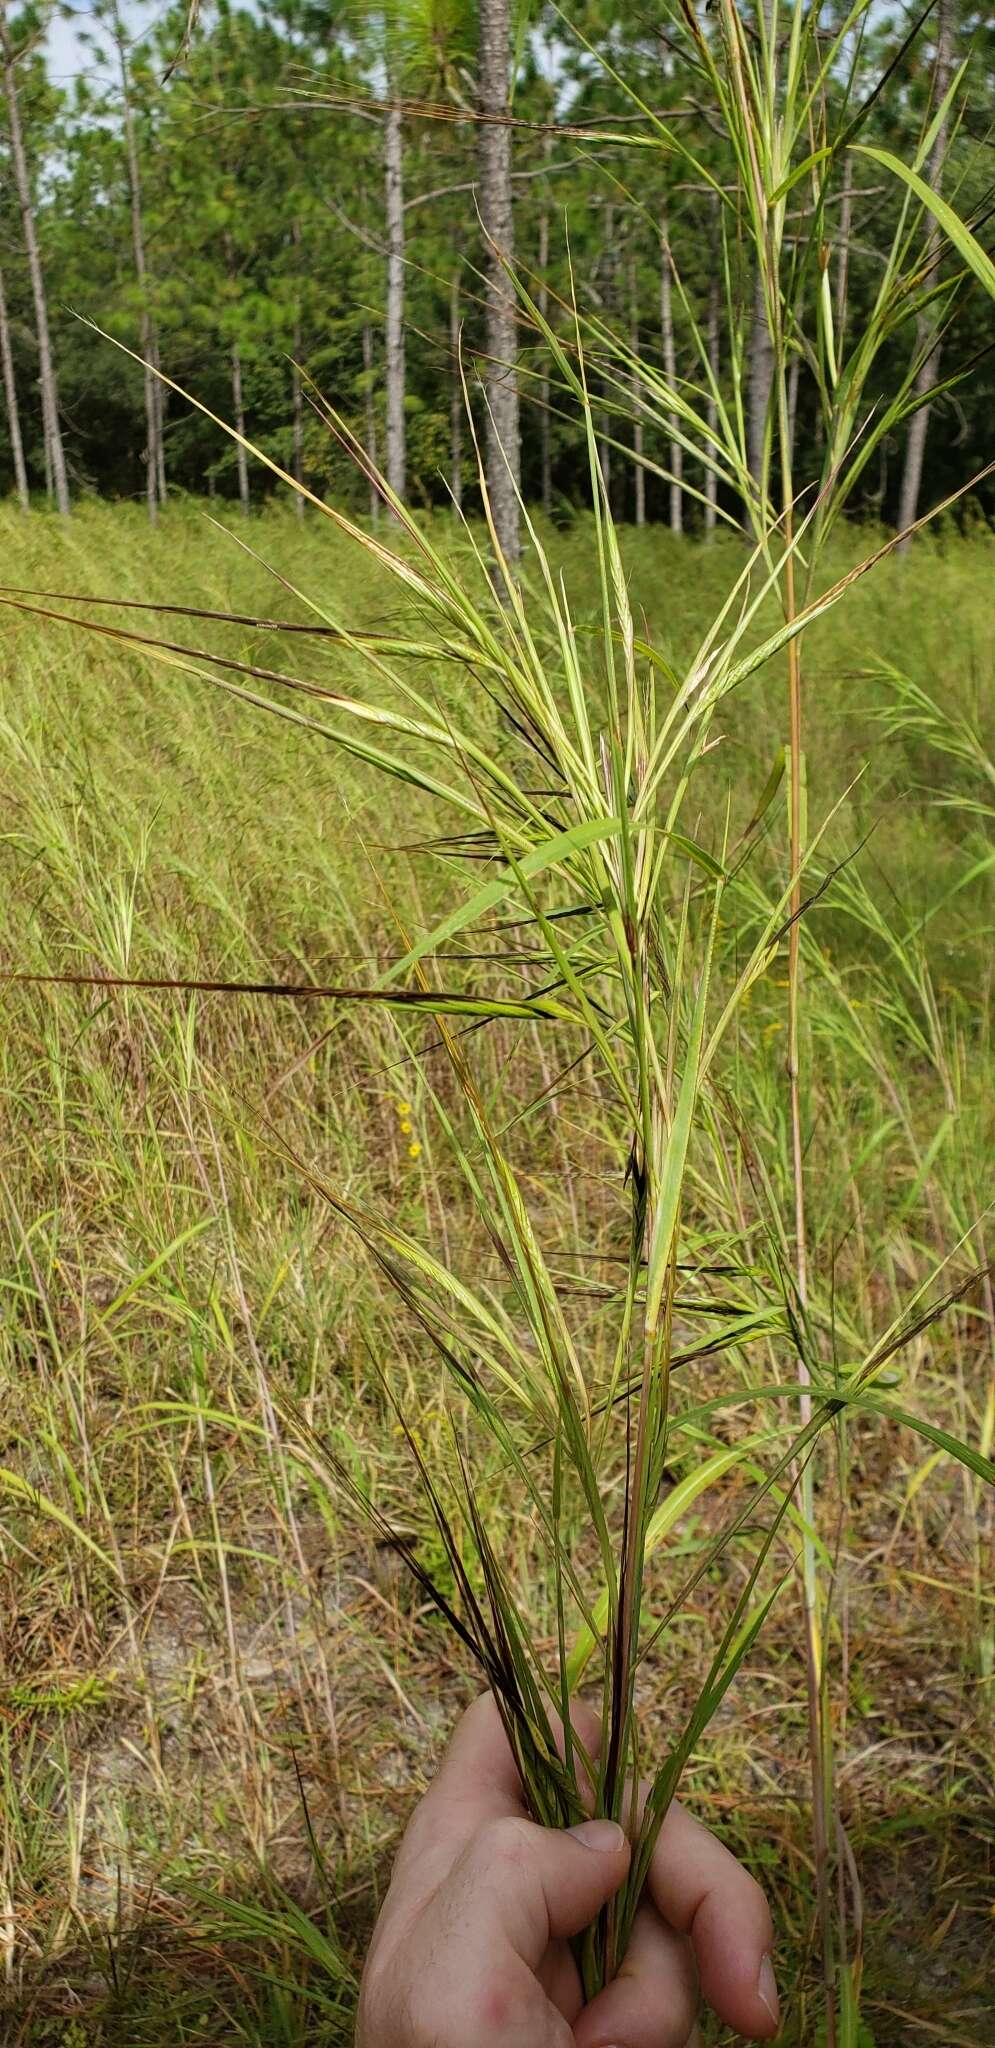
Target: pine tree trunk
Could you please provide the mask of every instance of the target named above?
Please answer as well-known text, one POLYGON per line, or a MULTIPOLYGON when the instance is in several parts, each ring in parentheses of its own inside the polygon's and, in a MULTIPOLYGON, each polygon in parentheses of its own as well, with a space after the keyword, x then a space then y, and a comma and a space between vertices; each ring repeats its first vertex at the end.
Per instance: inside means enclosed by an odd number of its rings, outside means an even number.
POLYGON ((158 380, 155 374, 156 342, 148 300, 148 285, 142 210, 140 168, 123 24, 116 1, 113 10, 113 28, 119 63, 129 186, 133 258, 140 299, 140 351, 144 364, 144 394, 146 425, 146 495, 150 522, 155 526, 158 516, 161 458, 159 441, 160 427, 160 409, 157 392, 158 380))
POLYGON ((406 459, 405 404, 406 380, 404 314, 405 284, 405 237, 403 183, 403 137, 401 108, 392 103, 386 111, 384 131, 385 206, 387 238, 387 290, 385 352, 386 403, 386 480, 399 500, 406 495, 406 459))
POLYGON ((158 488, 160 505, 166 505, 168 493, 165 463, 165 446, 164 437, 167 393, 160 383, 157 388, 157 438, 158 460, 158 488))
MULTIPOLYGON (((231 379, 233 422, 237 435, 244 437, 236 441, 236 457, 239 498, 243 512, 248 514, 250 510, 250 494, 247 452, 243 444, 245 433, 245 420, 241 353, 238 341, 231 341, 229 359, 231 379)), ((230 234, 226 231, 224 239, 226 265, 230 284, 234 286, 237 272, 234 246, 230 234)))
MULTIPOLYGON (((646 521, 644 451, 644 423, 641 408, 642 384, 638 372, 634 370, 631 379, 633 406, 634 504, 634 517, 637 528, 644 526, 646 521)), ((630 251, 628 263, 628 286, 630 325, 630 352, 635 363, 639 358, 639 345, 638 302, 636 272, 634 257, 630 251)))
POLYGON ((767 317, 765 292, 758 258, 758 267, 755 275, 749 362, 748 458, 750 471, 759 490, 763 476, 766 429, 774 372, 773 346, 767 317))
MULTIPOLYGON (((550 414, 550 380, 548 370, 548 352, 544 346, 539 390, 540 472, 540 498, 543 512, 549 517, 552 509, 551 421, 550 414)), ((549 217, 544 198, 539 220, 538 249, 539 280, 537 290, 537 307, 542 318, 548 321, 549 301, 547 278, 549 258, 549 217)), ((547 134, 544 140, 544 155, 550 155, 551 137, 547 134)))
POLYGON ((31 184, 20 119, 14 57, 7 20, 6 0, 0 0, 0 57, 3 63, 5 92, 8 114, 8 139, 14 170, 34 306, 39 366, 39 377, 46 449, 55 499, 60 513, 67 517, 71 510, 66 466, 60 426, 57 382, 51 346, 44 278, 36 231, 31 184))
POLYGON ((611 422, 608 414, 603 412, 599 415, 598 428, 598 459, 604 486, 606 498, 610 506, 612 487, 612 461, 611 422))
MULTIPOLYGON (((295 481, 299 486, 303 485, 303 446, 304 406, 302 380, 299 366, 303 349, 300 294, 299 289, 295 301, 294 324, 292 340, 293 359, 292 369, 292 473, 295 481)), ((296 516, 303 520, 306 510, 306 501, 300 489, 293 494, 296 516)), ((300 258, 301 232, 299 220, 295 219, 292 228, 292 237, 299 267, 300 258)))
MULTIPOLYGON (((709 280, 706 323, 706 345, 709 365, 716 390, 718 385, 720 369, 719 283, 714 271, 709 280)), ((715 531, 717 520, 717 478, 713 468, 708 467, 705 474, 704 489, 705 496, 704 527, 706 536, 711 537, 715 531)), ((718 420, 718 404, 715 392, 710 388, 706 404, 706 421, 711 433, 715 433, 718 420)))
POLYGON ((458 514, 462 511, 462 469, 463 413, 464 400, 460 364, 460 272, 453 271, 450 282, 449 318, 450 369, 451 375, 450 406, 450 487, 454 512, 458 514))
MULTIPOLYGON (((237 343, 232 346, 230 359, 234 424, 238 435, 245 437, 245 418, 243 398, 242 367, 239 347, 237 343)), ((250 507, 250 496, 248 466, 246 450, 241 440, 236 443, 239 496, 243 512, 248 514, 250 507)))
POLYGON ((15 485, 22 510, 30 510, 30 498, 20 425, 13 357, 3 277, 0 271, 0 357, 15 485))
MULTIPOLYGON (((297 486, 303 485, 303 393, 301 376, 297 359, 299 354, 300 338, 299 328, 295 326, 294 341, 294 361, 292 367, 292 473, 297 486)), ((302 492, 299 488, 294 494, 295 515, 303 521, 306 510, 306 503, 302 492)))
POLYGON ((155 443, 156 455, 155 470, 158 502, 161 507, 167 503, 167 492, 164 438, 168 399, 168 389, 160 378, 161 358, 157 331, 153 321, 151 325, 150 360, 154 373, 152 384, 152 394, 155 413, 155 443))
MULTIPOLYGON (((157 480, 159 503, 164 506, 168 500, 165 461, 165 425, 168 397, 168 389, 157 374, 153 380, 156 420, 157 480)), ((153 344, 152 361, 156 373, 162 368, 157 334, 153 330, 153 344)))
POLYGON ((515 257, 511 172, 511 130, 508 124, 510 47, 509 0, 479 0, 479 104, 482 117, 479 134, 479 180, 481 217, 487 244, 485 305, 487 362, 485 380, 488 404, 486 426, 486 482, 498 545, 508 565, 513 569, 520 557, 518 490, 521 472, 519 401, 517 374, 517 324, 514 296, 501 263, 515 257))
MULTIPOLYGON (((614 207, 609 203, 605 206, 602 250, 598 260, 603 279, 600 291, 601 308, 606 322, 613 311, 614 281, 611 256, 614 246, 614 207)), ((607 501, 611 506, 613 475, 612 452, 612 414, 607 409, 599 414, 598 429, 598 459, 607 501)), ((607 391, 607 381, 602 388, 607 391)))
MULTIPOLYGON (((669 245, 668 221, 665 213, 661 226, 660 314, 664 372, 668 386, 672 391, 676 385, 676 359, 672 291, 672 269, 669 245)), ((669 447, 670 491, 670 527, 674 533, 683 531, 683 446, 673 435, 677 418, 671 413, 668 417, 668 427, 672 430, 669 447)))
POLYGON ((801 353, 796 349, 793 353, 788 371, 787 386, 787 403, 788 459, 794 475, 794 457, 801 364, 801 353))
MULTIPOLYGON (((747 431, 747 455, 749 468, 759 493, 766 481, 764 474, 764 454, 767 436, 767 422, 774 380, 774 348, 768 320, 762 256, 758 248, 755 255, 752 314, 749 347, 749 377, 747 431)), ((775 24, 773 0, 761 0, 768 44, 773 41, 775 24)))
POLYGON ((379 467, 374 386, 374 349, 372 328, 366 322, 362 332, 362 351, 365 385, 366 452, 370 468, 370 514, 371 522, 375 527, 379 521, 381 498, 375 479, 379 467))
MULTIPOLYGON (((647 521, 647 474, 643 468, 643 446, 645 446, 645 435, 642 418, 637 418, 633 427, 633 455, 635 455, 635 471, 633 471, 633 517, 638 526, 644 526, 647 521)), ((633 386, 633 392, 639 402, 639 378, 633 386)))
POLYGON ((839 238, 839 256, 836 279, 835 312, 837 362, 840 358, 846 321, 853 208, 853 167, 851 154, 847 151, 844 156, 839 238))
MULTIPOLYGON (((926 396, 938 381, 941 359, 941 345, 938 328, 922 321, 919 332, 920 345, 928 348, 915 379, 915 397, 922 401, 910 420, 900 495, 899 531, 904 532, 917 518, 929 418, 931 407, 926 396), (929 346, 930 332, 935 337, 929 346)), ((939 0, 934 81, 934 105, 939 106, 949 86, 953 63, 953 42, 950 0, 939 0)), ((948 144, 948 124, 945 119, 938 130, 930 157, 929 181, 936 194, 941 193, 945 158, 948 144)), ((931 276, 941 245, 941 231, 931 217, 925 269, 931 276)), ((910 541, 908 536, 897 545, 901 553, 907 550, 910 541)))

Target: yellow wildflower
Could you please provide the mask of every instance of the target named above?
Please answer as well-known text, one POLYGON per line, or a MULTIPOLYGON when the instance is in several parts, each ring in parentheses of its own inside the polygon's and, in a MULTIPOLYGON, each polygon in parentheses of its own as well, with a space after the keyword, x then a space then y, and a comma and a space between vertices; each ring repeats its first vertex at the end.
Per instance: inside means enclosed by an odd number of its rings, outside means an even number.
POLYGON ((401 1121, 400 1128, 402 1135, 410 1135, 412 1128, 411 1122, 407 1119, 401 1121))
POLYGON ((415 1161, 420 1155, 422 1148, 419 1140, 413 1140, 408 1149, 410 1158, 415 1161))

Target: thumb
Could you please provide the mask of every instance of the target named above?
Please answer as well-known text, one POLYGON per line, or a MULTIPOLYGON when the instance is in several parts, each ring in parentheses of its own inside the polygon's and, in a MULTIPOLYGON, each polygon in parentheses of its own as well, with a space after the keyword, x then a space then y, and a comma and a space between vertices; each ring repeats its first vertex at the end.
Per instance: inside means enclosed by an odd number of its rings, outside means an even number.
POLYGON ((551 1939, 571 1937, 588 1926, 621 1885, 629 1865, 630 1847, 622 1827, 607 1819, 588 1820, 564 1831, 542 1828, 522 1818, 502 1818, 480 1831, 465 1853, 463 1880, 483 1911, 492 1914, 511 1947, 533 1970, 538 1966, 551 1939))
POLYGON ((622 1827, 609 1819, 592 1819, 564 1831, 533 1828, 537 1873, 542 1881, 551 1937, 566 1938, 581 1932, 614 1895, 625 1878, 630 1862, 630 1845, 622 1827))
POLYGON ((569 2048, 571 2028, 537 1974, 552 1940, 580 1932, 617 1890, 628 1867, 630 1851, 622 1829, 610 1821, 589 1821, 562 1832, 537 1827, 519 1815, 503 1815, 477 1829, 434 1896, 419 1928, 420 1944, 429 1960, 415 1973, 406 1998, 415 2019, 403 2040, 431 2040, 446 2048, 569 2048))

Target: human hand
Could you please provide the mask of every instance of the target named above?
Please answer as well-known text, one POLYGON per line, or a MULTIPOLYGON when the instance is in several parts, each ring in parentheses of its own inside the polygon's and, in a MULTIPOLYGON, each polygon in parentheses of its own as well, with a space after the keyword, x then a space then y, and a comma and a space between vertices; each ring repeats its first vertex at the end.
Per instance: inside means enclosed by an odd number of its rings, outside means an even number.
POLYGON ((717 1839, 675 1803, 663 1824, 627 1954, 614 1981, 586 2007, 568 1938, 581 1932, 619 1888, 629 1866, 630 1846, 613 1822, 589 1821, 565 1831, 540 1828, 528 1819, 519 1774, 492 1697, 477 1699, 459 1725, 437 1777, 415 1812, 400 1849, 369 1953, 361 1990, 356 2048, 694 2048, 699 1989, 721 2018, 748 2038, 769 2040, 778 2030, 777 1993, 771 1961, 772 1923, 764 1893, 717 1839))

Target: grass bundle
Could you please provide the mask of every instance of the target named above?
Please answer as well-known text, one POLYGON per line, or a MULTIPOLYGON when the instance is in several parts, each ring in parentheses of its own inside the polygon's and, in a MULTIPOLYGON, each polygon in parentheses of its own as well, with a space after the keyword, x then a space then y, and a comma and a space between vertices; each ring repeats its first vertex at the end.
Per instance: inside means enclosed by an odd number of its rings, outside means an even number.
MULTIPOLYGON (((77 622, 285 720, 400 783, 450 826, 422 846, 459 876, 450 911, 417 939, 402 930, 396 954, 367 984, 255 984, 255 993, 385 1006, 395 1022, 404 1087, 430 1109, 489 1260, 469 1269, 300 1159, 298 1169, 359 1241, 450 1382, 448 1456, 436 1466, 390 1369, 376 1368, 418 1473, 438 1540, 428 1557, 382 1508, 361 1472, 288 1406, 283 1420, 295 1457, 320 1480, 357 1498, 491 1686, 536 1820, 565 1826, 589 1810, 623 1822, 634 1842, 627 1885, 577 1947, 588 1996, 612 1976, 624 1954, 654 1844, 683 1772, 786 1583, 801 1582, 806 1620, 829 2037, 855 2041, 858 1986, 834 1954, 827 1865, 832 1753, 821 1705, 833 1563, 820 1530, 814 1460, 827 1433, 844 1453, 848 1417, 891 1417, 987 1485, 995 1479, 990 1453, 894 1398, 894 1360, 981 1279, 975 1215, 954 1236, 955 1274, 935 1268, 875 1331, 807 1252, 802 981, 836 972, 813 933, 818 908, 872 926, 876 917, 833 809, 810 831, 805 814, 800 641, 895 543, 824 583, 825 543, 876 440, 909 411, 915 352, 893 396, 868 416, 870 377, 883 347, 942 287, 919 271, 926 215, 940 220, 966 276, 988 284, 988 261, 967 225, 938 204, 920 176, 941 111, 934 110, 916 166, 888 165, 904 192, 871 333, 842 336, 831 293, 816 292, 814 338, 800 320, 835 175, 859 142, 863 109, 841 85, 845 52, 867 25, 861 5, 826 39, 816 10, 800 4, 750 25, 729 0, 710 24, 680 17, 720 116, 732 174, 692 162, 727 210, 726 272, 734 402, 712 380, 701 334, 702 388, 676 385, 576 307, 566 341, 517 280, 521 298, 583 420, 589 452, 600 618, 582 627, 523 503, 529 550, 521 577, 503 561, 480 470, 486 529, 446 546, 375 478, 394 523, 386 539, 303 493, 379 569, 406 610, 406 629, 360 635, 316 596, 281 579, 305 611, 318 676, 227 656, 126 623, 77 622), (590 366, 621 412, 639 401, 739 498, 753 537, 693 658, 678 667, 630 606, 625 562, 600 464, 590 366), (584 1241, 550 1247, 529 1161, 533 1130, 578 1076, 587 1090, 590 1144, 613 1211, 611 1264, 593 1273, 584 1241), (640 1677, 705 1577, 724 1574, 727 1607, 704 1683, 663 1756, 648 1756, 639 1716, 640 1677), (762 669, 787 666, 789 741, 750 796, 722 783, 722 707, 762 669), (745 328, 735 257, 744 242, 755 252, 773 366, 760 470, 750 468, 742 398, 745 328), (792 473, 787 379, 800 350, 826 416, 824 473, 802 494, 792 473), (757 991, 782 980, 787 988, 786 1070, 776 1158, 755 1126, 775 1055, 749 1019, 757 991), (689 1510, 733 1478, 732 1502, 658 1613, 652 1562, 689 1510), (510 1066, 499 1091, 479 1079, 478 1034, 497 1023, 542 1048, 543 1090, 520 1100, 510 1066), (528 1568, 501 1551, 477 1469, 496 1456, 516 1490, 528 1568), (601 1739, 592 1750, 571 1727, 571 1696, 582 1682, 596 1695, 601 1739), (347 659, 369 678, 364 696, 344 692, 323 667, 347 659), (806 240, 791 230, 790 196, 805 190, 806 240), (549 1599, 550 1637, 537 1626, 528 1588, 549 1599), (787 856, 770 858, 783 806, 787 856)), ((902 947, 900 986, 925 1058, 942 1058, 928 976, 912 946, 902 947)), ((69 618, 64 601, 23 594, 3 601, 47 618, 69 618)), ((684 148, 643 103, 646 147, 684 148)), ((231 989, 222 979, 138 983, 123 972, 118 985, 231 989)), ((977 761, 976 734, 948 729, 950 753, 977 761)))

